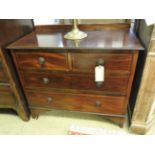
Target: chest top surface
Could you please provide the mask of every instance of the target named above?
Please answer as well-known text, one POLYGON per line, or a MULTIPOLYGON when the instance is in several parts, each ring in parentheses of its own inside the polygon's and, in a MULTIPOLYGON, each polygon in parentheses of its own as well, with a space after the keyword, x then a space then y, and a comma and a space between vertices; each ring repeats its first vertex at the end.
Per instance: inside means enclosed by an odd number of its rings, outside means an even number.
POLYGON ((104 29, 106 30, 84 30, 88 35, 89 36, 81 40, 71 41, 73 40, 68 40, 64 39, 64 35, 66 34, 66 31, 51 31, 47 32, 41 31, 34 31, 18 40, 10 45, 9 44, 8 49, 93 49, 118 50, 143 50, 143 46, 141 45, 139 41, 133 33, 129 30, 118 30, 116 29, 112 30, 108 30, 104 29))

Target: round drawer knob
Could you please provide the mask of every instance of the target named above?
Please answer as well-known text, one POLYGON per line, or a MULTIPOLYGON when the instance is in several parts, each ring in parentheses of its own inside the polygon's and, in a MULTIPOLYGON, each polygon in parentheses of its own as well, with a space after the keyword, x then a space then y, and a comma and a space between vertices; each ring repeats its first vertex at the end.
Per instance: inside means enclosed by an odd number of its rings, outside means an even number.
POLYGON ((38 59, 38 63, 41 65, 43 65, 45 62, 45 58, 43 57, 39 57, 38 59))
POLYGON ((97 107, 101 107, 101 102, 100 101, 96 101, 95 107, 96 106, 97 107))
POLYGON ((96 63, 97 66, 102 65, 104 65, 104 60, 100 58, 100 59, 97 60, 96 63))
POLYGON ((43 78, 43 83, 45 84, 47 84, 51 81, 47 78, 43 78))
POLYGON ((48 97, 47 99, 49 103, 53 101, 53 98, 52 97, 48 97))

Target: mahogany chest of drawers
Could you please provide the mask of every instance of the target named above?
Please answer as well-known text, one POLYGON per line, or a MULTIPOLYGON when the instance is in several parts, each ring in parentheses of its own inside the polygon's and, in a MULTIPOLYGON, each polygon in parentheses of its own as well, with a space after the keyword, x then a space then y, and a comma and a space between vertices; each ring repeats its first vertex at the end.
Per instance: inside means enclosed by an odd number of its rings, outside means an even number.
POLYGON ((41 31, 37 30, 15 42, 8 47, 12 56, 17 71, 33 117, 37 117, 41 112, 54 109, 58 109, 83 112, 106 116, 108 118, 122 126, 127 112, 127 107, 132 83, 136 66, 139 51, 143 49, 136 37, 126 29, 118 30, 91 30, 87 31, 88 37, 82 40, 78 41, 65 40, 63 37, 65 32, 60 29, 55 32, 52 28, 45 31, 41 31), (94 80, 95 78, 95 66, 100 63, 105 68, 104 75, 105 76, 104 81, 100 84, 94 80))

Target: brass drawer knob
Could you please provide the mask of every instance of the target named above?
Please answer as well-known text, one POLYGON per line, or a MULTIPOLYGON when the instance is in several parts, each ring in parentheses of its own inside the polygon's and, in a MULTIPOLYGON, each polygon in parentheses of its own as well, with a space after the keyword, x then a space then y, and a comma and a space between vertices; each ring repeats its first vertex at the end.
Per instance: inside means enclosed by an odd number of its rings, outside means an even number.
POLYGON ((47 84, 51 81, 47 78, 43 78, 43 83, 45 84, 47 84))
POLYGON ((99 58, 96 62, 96 66, 100 66, 99 65, 103 66, 104 64, 104 60, 100 58, 100 60, 99 58))
POLYGON ((48 97, 47 99, 49 104, 50 103, 54 100, 53 99, 52 97, 48 97))
POLYGON ((38 59, 38 63, 41 65, 43 65, 45 62, 45 58, 43 57, 39 57, 38 59))
POLYGON ((100 101, 96 101, 95 106, 97 107, 101 107, 101 102, 100 101))

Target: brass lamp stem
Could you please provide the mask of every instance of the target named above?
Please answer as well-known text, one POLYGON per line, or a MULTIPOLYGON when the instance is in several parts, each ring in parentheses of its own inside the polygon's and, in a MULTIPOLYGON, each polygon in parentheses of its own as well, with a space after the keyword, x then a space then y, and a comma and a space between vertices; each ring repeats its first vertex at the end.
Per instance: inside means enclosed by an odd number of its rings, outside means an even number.
POLYGON ((74 29, 77 29, 77 23, 78 23, 77 19, 73 19, 73 25, 74 29))
POLYGON ((78 20, 77 19, 73 19, 73 27, 72 31, 71 31, 64 35, 64 37, 65 39, 76 40, 82 39, 88 36, 87 35, 87 34, 79 30, 77 24, 78 26, 78 20))

